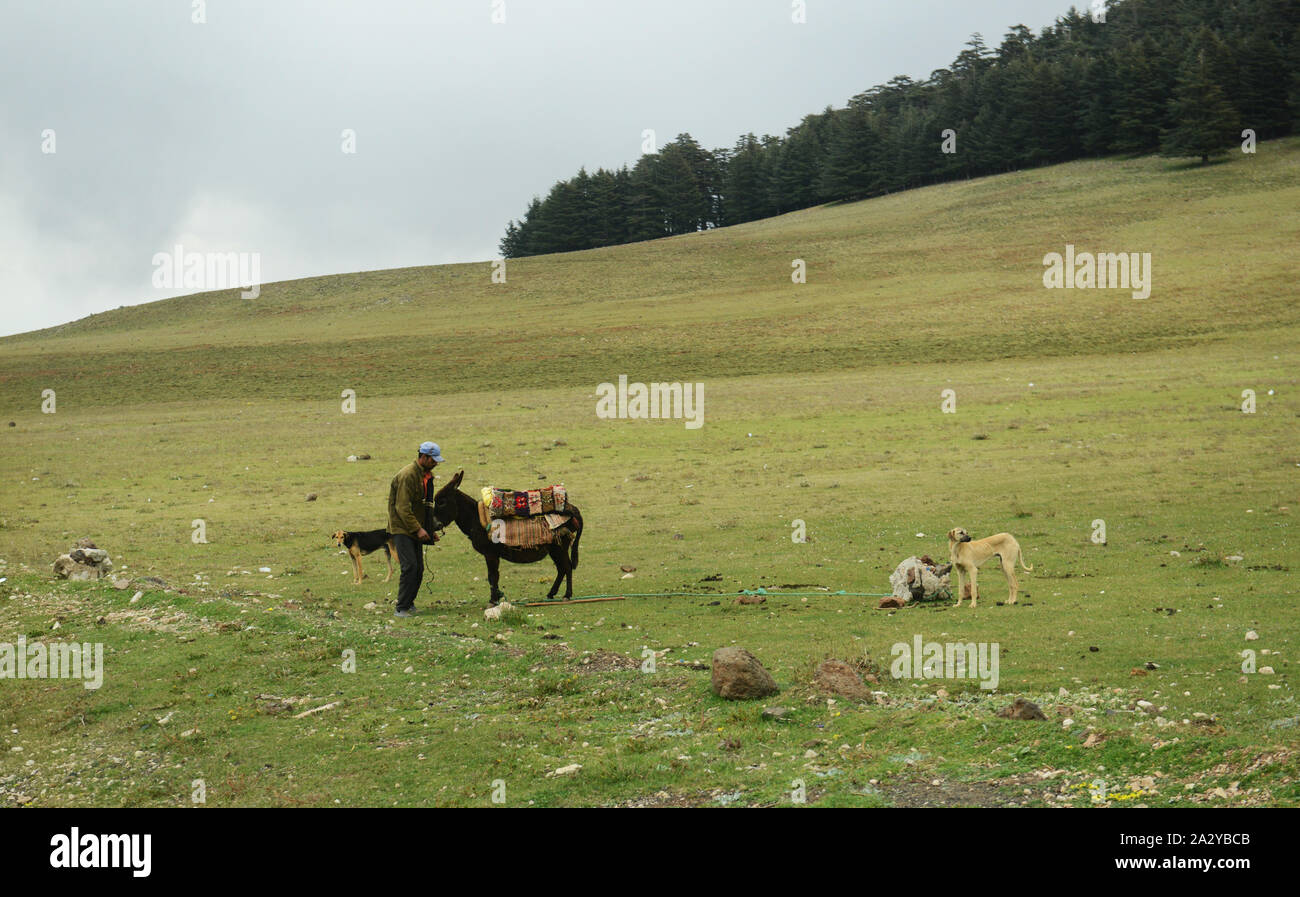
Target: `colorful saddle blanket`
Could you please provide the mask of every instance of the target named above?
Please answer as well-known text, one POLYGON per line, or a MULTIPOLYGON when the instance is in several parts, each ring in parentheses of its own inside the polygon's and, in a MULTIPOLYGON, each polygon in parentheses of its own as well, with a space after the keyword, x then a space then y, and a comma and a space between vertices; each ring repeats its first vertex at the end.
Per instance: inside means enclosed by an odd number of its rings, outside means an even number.
POLYGON ((507 490, 488 487, 482 488, 482 499, 492 518, 530 517, 544 514, 565 512, 567 507, 567 494, 563 484, 522 491, 507 490))

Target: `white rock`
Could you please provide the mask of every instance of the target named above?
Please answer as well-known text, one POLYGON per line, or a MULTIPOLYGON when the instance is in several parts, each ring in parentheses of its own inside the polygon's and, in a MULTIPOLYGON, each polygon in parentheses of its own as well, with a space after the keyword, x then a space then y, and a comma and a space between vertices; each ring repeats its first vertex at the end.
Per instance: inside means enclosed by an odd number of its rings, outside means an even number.
POLYGON ((1264 666, 1259 669, 1259 673, 1265 675, 1272 675, 1275 673, 1274 669, 1270 666, 1264 666))
POLYGON ((141 591, 137 591, 130 600, 129 604, 130 603, 136 603, 142 598, 143 592, 141 591))
POLYGON ((582 768, 581 764, 574 763, 556 769, 548 776, 555 776, 570 775, 576 772, 582 768))
POLYGON ((1258 634, 1253 630, 1249 630, 1245 635, 1245 640, 1249 641, 1253 641, 1259 638, 1258 634))

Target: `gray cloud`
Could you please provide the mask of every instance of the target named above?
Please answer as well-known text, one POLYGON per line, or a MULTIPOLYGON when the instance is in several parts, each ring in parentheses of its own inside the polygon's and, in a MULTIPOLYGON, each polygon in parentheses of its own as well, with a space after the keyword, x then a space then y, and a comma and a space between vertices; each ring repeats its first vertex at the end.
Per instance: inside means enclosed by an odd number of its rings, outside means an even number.
POLYGON ((0 31, 0 297, 6 309, 0 334, 48 326, 106 309, 188 292, 152 288, 152 257, 180 242, 190 251, 259 251, 264 282, 341 271, 492 259, 507 219, 520 217, 529 199, 578 169, 634 163, 644 129, 654 129, 660 144, 687 130, 706 147, 730 146, 744 132, 781 134, 801 118, 901 73, 920 80, 951 61, 974 30, 995 47, 1010 25, 1024 23, 1037 32, 1069 8, 1065 0, 1010 0, 878 3, 849 0, 807 0, 807 25, 792 25, 788 0, 642 0, 600 3, 571 0, 505 0, 506 24, 491 24, 492 0, 258 3, 209 0, 204 25, 192 24, 190 2, 6 4, 0 31), (41 154, 41 132, 56 130, 57 154, 41 154), (344 128, 356 131, 357 153, 340 152, 344 128))

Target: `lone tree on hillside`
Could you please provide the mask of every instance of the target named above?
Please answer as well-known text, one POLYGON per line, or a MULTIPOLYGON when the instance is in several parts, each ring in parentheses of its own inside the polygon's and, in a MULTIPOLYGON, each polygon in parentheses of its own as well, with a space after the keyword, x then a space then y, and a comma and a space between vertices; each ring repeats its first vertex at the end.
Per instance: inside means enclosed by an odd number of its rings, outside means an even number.
POLYGON ((1200 156, 1202 164, 1208 163, 1210 155, 1223 155, 1235 144, 1240 121, 1237 113, 1211 75, 1211 69, 1203 49, 1185 63, 1180 73, 1174 97, 1169 101, 1169 116, 1173 126, 1162 133, 1160 155, 1168 157, 1200 156))

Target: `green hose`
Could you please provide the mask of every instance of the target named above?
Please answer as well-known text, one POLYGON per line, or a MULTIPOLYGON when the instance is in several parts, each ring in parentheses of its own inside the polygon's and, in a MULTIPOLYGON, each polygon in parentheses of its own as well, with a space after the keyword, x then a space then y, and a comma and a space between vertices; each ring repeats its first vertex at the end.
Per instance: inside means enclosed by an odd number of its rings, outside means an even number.
POLYGON ((858 593, 841 590, 837 591, 795 592, 770 591, 760 587, 754 590, 743 589, 736 593, 665 592, 653 593, 615 593, 578 596, 568 599, 544 599, 534 604, 607 598, 678 597, 730 597, 736 595, 758 595, 780 597, 825 596, 866 597, 889 597, 890 593, 858 593))

